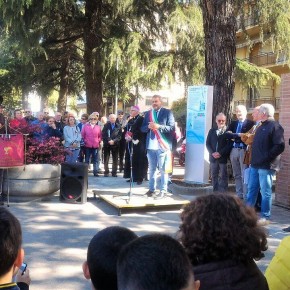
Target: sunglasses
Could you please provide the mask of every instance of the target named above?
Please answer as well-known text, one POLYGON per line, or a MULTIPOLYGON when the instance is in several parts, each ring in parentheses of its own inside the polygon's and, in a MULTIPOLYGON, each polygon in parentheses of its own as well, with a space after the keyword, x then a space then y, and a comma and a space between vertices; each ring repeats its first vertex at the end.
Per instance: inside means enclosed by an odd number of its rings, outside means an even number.
POLYGON ((24 113, 31 113, 31 111, 24 111, 24 113))
POLYGON ((225 120, 217 120, 218 123, 225 122, 225 120))
POLYGON ((44 114, 49 114, 49 112, 44 112, 44 114))
POLYGON ((90 118, 90 120, 97 120, 97 118, 90 118))

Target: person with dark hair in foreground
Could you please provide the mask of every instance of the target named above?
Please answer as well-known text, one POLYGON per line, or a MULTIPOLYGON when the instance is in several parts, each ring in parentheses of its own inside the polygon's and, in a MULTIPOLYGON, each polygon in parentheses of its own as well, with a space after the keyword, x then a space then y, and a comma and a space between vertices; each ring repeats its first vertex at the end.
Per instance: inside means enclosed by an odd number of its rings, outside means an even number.
POLYGON ((24 251, 21 247, 22 243, 22 232, 20 224, 17 218, 12 214, 4 207, 0 207, 0 274, 0 289, 13 290, 28 290, 30 282, 29 270, 28 269, 23 273, 19 269, 23 262, 24 255, 24 251), (16 280, 17 284, 13 281, 16 280))
POLYGON ((200 280, 201 286, 200 290, 218 290, 222 289, 233 290, 268 290, 268 285, 266 280, 254 261, 260 259, 263 255, 263 251, 267 250, 267 242, 266 235, 263 228, 257 225, 257 216, 253 208, 246 206, 238 197, 224 194, 213 194, 206 196, 198 197, 196 200, 192 201, 186 206, 181 214, 181 222, 179 233, 179 238, 187 253, 192 263, 196 279, 200 280))
POLYGON ((83 264, 83 272, 86 279, 91 279, 92 285, 92 289, 99 290, 117 290, 117 261, 118 255, 123 246, 137 238, 136 234, 130 230, 126 228, 116 226, 112 226, 104 229, 100 231, 94 236, 90 242, 88 249, 87 256, 87 260, 83 264))
POLYGON ((184 250, 178 241, 169 236, 161 234, 153 234, 141 237, 135 240, 124 247, 119 256, 117 266, 118 286, 118 290, 199 290, 199 281, 194 282, 194 278, 191 264, 184 250))

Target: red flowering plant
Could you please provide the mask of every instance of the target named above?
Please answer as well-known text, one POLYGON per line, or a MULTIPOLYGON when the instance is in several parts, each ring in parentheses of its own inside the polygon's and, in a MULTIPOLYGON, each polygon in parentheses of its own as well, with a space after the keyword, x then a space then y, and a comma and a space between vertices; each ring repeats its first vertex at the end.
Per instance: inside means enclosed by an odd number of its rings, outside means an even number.
POLYGON ((55 165, 63 163, 65 158, 65 149, 62 144, 60 139, 56 137, 51 137, 41 141, 28 136, 26 146, 26 164, 50 164, 55 165))
POLYGON ((60 139, 56 137, 41 136, 42 129, 40 125, 30 125, 23 127, 19 127, 16 129, 11 129, 12 133, 16 132, 24 135, 25 141, 25 160, 26 158, 25 164, 48 164, 57 165, 63 163, 65 159, 66 151, 60 139))
POLYGON ((28 125, 27 127, 21 128, 21 132, 25 137, 25 154, 26 164, 50 164, 55 165, 63 163, 65 158, 65 149, 62 144, 60 138, 55 137, 51 137, 37 138, 33 135, 36 133, 41 133, 42 129, 41 129, 40 125, 28 125))

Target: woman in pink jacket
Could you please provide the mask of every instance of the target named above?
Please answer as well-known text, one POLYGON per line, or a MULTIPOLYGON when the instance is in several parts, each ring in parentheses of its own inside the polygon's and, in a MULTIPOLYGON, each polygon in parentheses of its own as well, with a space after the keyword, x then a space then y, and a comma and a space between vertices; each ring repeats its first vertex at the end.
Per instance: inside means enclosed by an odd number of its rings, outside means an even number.
POLYGON ((99 171, 98 164, 98 149, 102 138, 102 134, 101 129, 99 125, 97 125, 98 117, 96 113, 92 113, 89 117, 89 122, 88 122, 84 125, 83 126, 81 133, 83 139, 85 144, 85 162, 89 164, 90 162, 90 157, 92 157, 93 168, 93 172, 94 176, 98 176, 98 169, 99 171))

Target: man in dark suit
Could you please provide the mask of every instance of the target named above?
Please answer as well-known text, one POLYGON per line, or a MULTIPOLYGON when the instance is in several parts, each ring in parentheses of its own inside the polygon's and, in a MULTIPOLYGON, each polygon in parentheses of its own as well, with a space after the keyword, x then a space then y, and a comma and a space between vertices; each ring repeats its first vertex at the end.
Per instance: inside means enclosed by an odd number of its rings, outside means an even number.
POLYGON ((228 189, 228 185, 227 162, 228 158, 231 151, 231 146, 232 144, 225 134, 226 128, 226 117, 224 113, 219 113, 216 117, 216 121, 217 127, 210 128, 206 141, 206 146, 209 153, 209 158, 211 171, 213 190, 215 192, 226 192, 228 189))
POLYGON ((246 133, 254 126, 255 122, 245 118, 247 115, 247 108, 243 105, 238 105, 235 111, 237 120, 231 122, 228 128, 228 132, 235 133, 232 134, 233 140, 232 151, 231 149, 230 157, 234 178, 235 178, 236 192, 239 198, 244 199, 246 198, 247 189, 243 182, 244 170, 247 166, 243 163, 245 152, 247 145, 241 141, 240 133, 246 133))
POLYGON ((121 138, 119 145, 119 150, 118 154, 119 158, 119 172, 122 172, 124 169, 124 157, 126 148, 125 131, 126 130, 124 130, 127 123, 127 118, 124 117, 124 113, 123 110, 118 110, 118 117, 117 115, 116 123, 120 124, 122 129, 122 133, 121 138))
POLYGON ((111 114, 110 116, 109 114, 109 122, 105 124, 102 131, 102 135, 104 154, 104 170, 105 168, 104 175, 106 177, 108 177, 109 173, 109 169, 108 165, 110 156, 110 153, 112 153, 113 164, 112 165, 112 176, 117 177, 118 152, 118 148, 122 133, 121 125, 117 123, 116 122, 116 116, 115 114, 111 114))
POLYGON ((154 95, 152 98, 152 110, 147 111, 141 128, 141 132, 147 133, 146 140, 146 146, 149 165, 149 189, 146 194, 150 197, 154 194, 156 189, 157 169, 158 168, 161 174, 160 191, 158 195, 154 198, 162 198, 167 194, 168 174, 172 169, 171 156, 173 134, 175 123, 174 117, 172 111, 162 107, 162 97, 158 95, 154 95))

